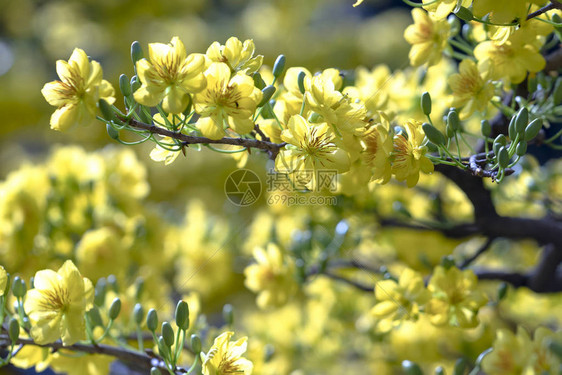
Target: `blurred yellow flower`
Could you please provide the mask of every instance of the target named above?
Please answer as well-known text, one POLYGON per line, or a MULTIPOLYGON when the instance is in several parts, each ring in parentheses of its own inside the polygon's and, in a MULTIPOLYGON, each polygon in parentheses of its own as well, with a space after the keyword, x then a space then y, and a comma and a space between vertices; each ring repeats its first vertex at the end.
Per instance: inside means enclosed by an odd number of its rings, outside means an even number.
POLYGON ((85 312, 93 306, 94 290, 90 280, 82 277, 79 271, 71 260, 67 260, 57 272, 50 270, 43 270, 36 272, 34 280, 34 289, 28 290, 24 304, 24 310, 28 314, 31 324, 30 335, 37 344, 48 344, 62 338, 63 345, 71 345, 85 337, 85 323, 84 318, 85 312))
POLYGON ((103 72, 100 64, 95 61, 89 61, 88 57, 82 49, 75 48, 68 62, 61 60, 57 61, 56 68, 60 81, 53 81, 45 84, 41 91, 46 101, 58 109, 51 115, 50 124, 52 129, 64 131, 76 123, 82 124, 94 119, 98 111, 97 105, 100 98, 111 104, 115 101, 113 86, 107 81, 102 79, 103 72))
POLYGON ((474 273, 470 270, 466 270, 462 271, 454 266, 448 269, 438 265, 435 269, 428 286, 428 290, 432 293, 432 297, 426 306, 426 313, 430 315, 430 321, 435 325, 445 325, 447 324, 464 328, 472 328, 478 325, 478 320, 477 315, 479 308, 485 304, 487 300, 483 293, 476 290, 477 284, 477 279, 474 273))
POLYGON ((7 285, 8 279, 7 273, 2 265, 1 267, 0 265, 0 296, 3 296, 7 285))
POLYGON ((493 350, 482 359, 482 368, 487 373, 501 375, 517 375, 524 374, 525 367, 530 358, 532 348, 531 341, 527 333, 522 327, 518 327, 517 331, 517 335, 506 329, 499 329, 493 344, 493 350))
POLYGON ((446 20, 441 20, 433 19, 422 9, 416 8, 412 10, 412 16, 414 20, 414 24, 407 27, 404 32, 404 36, 407 42, 412 44, 409 54, 410 64, 413 66, 419 66, 426 63, 430 66, 438 63, 441 59, 441 55, 446 46, 450 31, 450 26, 446 20))
POLYGON ((398 181, 406 181, 408 187, 412 187, 416 185, 419 179, 419 172, 430 173, 434 171, 434 165, 425 155, 427 150, 425 146, 422 146, 425 136, 421 126, 421 122, 415 120, 411 120, 403 124, 407 134, 400 133, 394 136, 394 145, 392 171, 398 181))
POLYGON ((248 375, 252 374, 253 366, 252 362, 241 356, 246 352, 247 346, 247 337, 243 337, 235 342, 230 342, 231 337, 234 335, 234 332, 224 332, 214 340, 214 343, 207 354, 201 353, 203 375, 223 375, 237 373, 248 375))
POLYGON ((475 16, 482 17, 489 13, 490 15, 490 20, 495 23, 504 24, 513 22, 519 19, 523 19, 527 16, 528 0, 473 0, 473 12, 475 16))
POLYGON ((253 256, 257 263, 249 265, 244 271, 246 287, 255 293, 259 293, 257 299, 257 305, 263 309, 269 307, 276 307, 284 305, 290 297, 295 291, 297 285, 293 275, 294 271, 294 267, 290 257, 285 257, 277 245, 269 243, 265 249, 259 247, 254 249, 253 256))
POLYGON ((283 173, 294 173, 303 172, 301 181, 303 185, 312 190, 316 183, 316 175, 318 170, 329 171, 335 171, 340 174, 349 170, 350 164, 349 156, 344 150, 337 147, 333 142, 335 137, 327 123, 310 123, 300 115, 295 115, 290 118, 287 129, 283 130, 281 136, 282 140, 295 147, 286 147, 280 152, 275 161, 275 166, 277 171, 283 173))
POLYGON ((202 91, 207 83, 203 74, 205 67, 205 57, 201 54, 193 54, 187 55, 185 47, 178 37, 173 37, 169 44, 155 43, 149 44, 149 59, 144 58, 136 62, 136 69, 142 85, 134 94, 134 99, 140 104, 148 106, 156 106, 161 100, 164 111, 177 114, 185 110, 190 100, 189 95, 202 91))
POLYGON ((465 7, 469 7, 473 0, 423 0, 423 8, 428 11, 430 15, 436 19, 440 20, 446 18, 456 8, 461 6, 465 7))
POLYGON ((378 303, 371 309, 371 313, 377 318, 378 322, 377 328, 384 332, 388 331, 403 320, 417 320, 420 306, 426 303, 430 298, 430 294, 424 285, 423 277, 418 273, 408 268, 400 274, 398 282, 389 279, 378 281, 375 286, 375 297, 378 303))
POLYGON ((253 40, 249 39, 244 41, 243 44, 237 37, 231 37, 226 41, 225 45, 221 45, 219 42, 215 42, 207 49, 206 54, 207 58, 214 62, 221 62, 226 64, 232 72, 240 72, 250 75, 259 70, 263 62, 263 56, 259 55, 254 57, 255 47, 253 40))
POLYGON ((453 92, 453 98, 452 107, 462 108, 459 114, 461 120, 465 120, 469 117, 476 111, 485 112, 490 101, 494 95, 494 85, 489 81, 482 78, 477 66, 474 61, 466 59, 459 64, 459 73, 451 75, 448 80, 449 85, 453 92))
POLYGON ((254 86, 254 80, 249 76, 242 73, 236 73, 231 77, 230 68, 224 63, 212 63, 206 71, 207 85, 206 89, 194 96, 195 110, 201 116, 196 124, 204 136, 213 139, 219 139, 225 136, 225 127, 229 127, 238 134, 246 134, 254 130, 254 123, 252 117, 262 97, 262 92, 254 86))
POLYGON ((381 123, 377 124, 366 133, 362 139, 365 147, 364 154, 364 159, 367 164, 373 168, 373 174, 371 178, 372 181, 376 181, 382 184, 386 184, 390 180, 391 174, 391 162, 390 157, 393 150, 393 145, 392 138, 390 134, 390 123, 388 118, 385 114, 380 112, 381 123))

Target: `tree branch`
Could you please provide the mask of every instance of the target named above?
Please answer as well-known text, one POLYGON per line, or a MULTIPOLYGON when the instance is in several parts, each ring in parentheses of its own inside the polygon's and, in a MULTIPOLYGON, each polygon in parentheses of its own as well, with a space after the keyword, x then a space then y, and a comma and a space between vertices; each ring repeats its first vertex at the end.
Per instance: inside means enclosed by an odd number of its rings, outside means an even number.
POLYGON ((533 18, 537 17, 551 10, 558 8, 558 9, 562 9, 557 6, 556 1, 552 1, 552 2, 534 12, 529 14, 526 19, 529 20, 533 18))

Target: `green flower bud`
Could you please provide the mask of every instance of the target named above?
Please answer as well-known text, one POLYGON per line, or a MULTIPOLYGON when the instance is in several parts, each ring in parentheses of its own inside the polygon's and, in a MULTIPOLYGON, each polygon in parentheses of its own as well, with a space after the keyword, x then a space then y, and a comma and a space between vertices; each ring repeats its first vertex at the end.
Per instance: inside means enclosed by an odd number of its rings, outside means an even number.
POLYGON ((445 143, 445 138, 441 132, 429 123, 423 123, 422 128, 429 141, 436 145, 444 145, 445 143))
POLYGON ((402 368, 404 371, 406 375, 423 375, 423 373, 420 367, 416 363, 406 360, 402 362, 402 368))
POLYGON ((275 349, 273 345, 269 344, 267 344, 265 345, 264 362, 268 362, 272 359, 275 353, 275 349))
POLYGON ((170 352, 170 347, 166 345, 165 339, 161 336, 158 339, 157 345, 159 350, 159 354, 164 358, 169 358, 170 352))
POLYGON ((481 123, 481 131, 482 135, 486 137, 490 137, 492 130, 491 126, 488 120, 482 120, 481 123))
POLYGON ((260 90, 266 87, 266 84, 262 77, 260 73, 257 72, 253 74, 253 78, 255 87, 259 88, 260 90))
POLYGON ((142 277, 138 277, 135 282, 136 286, 135 294, 135 298, 138 302, 139 301, 144 290, 144 287, 145 283, 143 278, 142 277))
POLYGON ((107 278, 107 284, 111 287, 113 291, 117 293, 119 290, 119 288, 116 276, 114 275, 109 275, 107 278))
POLYGON ((202 348, 201 340, 200 339, 198 335, 194 334, 192 334, 191 337, 191 347, 193 351, 196 355, 201 352, 202 348))
POLYGON ((467 369, 467 364, 465 359, 463 358, 461 358, 456 361, 453 372, 453 375, 464 375, 465 371, 466 367, 467 369))
POLYGON ((517 131, 515 125, 515 117, 512 117, 508 126, 508 135, 511 140, 514 140, 517 134, 517 131))
MULTIPOLYGON (((562 17, 560 17, 557 13, 553 13, 551 17, 552 17, 552 21, 558 24, 561 24, 562 22, 562 17)), ((556 28, 560 28, 560 26, 556 26, 556 28)))
POLYGON ((262 93, 263 93, 262 99, 258 105, 258 107, 260 107, 264 105, 270 100, 274 93, 275 93, 276 89, 274 86, 270 85, 269 85, 262 89, 262 93))
POLYGON ((130 82, 132 91, 133 93, 138 90, 141 86, 141 84, 137 76, 136 75, 132 77, 130 82))
POLYGON ((535 76, 528 76, 527 79, 527 89, 529 93, 533 93, 536 91, 537 91, 538 86, 538 82, 535 76))
POLYGON ((131 58, 134 65, 136 65, 136 62, 143 58, 144 56, 142 48, 139 42, 138 41, 134 41, 131 46, 131 58))
POLYGON ((147 327, 151 332, 155 332, 156 329, 158 324, 158 318, 157 311, 154 309, 150 309, 147 314, 146 323, 147 327))
POLYGON ((107 289, 106 279, 104 278, 99 278, 96 284, 95 291, 94 304, 98 306, 103 306, 107 289))
POLYGON ((139 326, 141 325, 144 317, 144 310, 143 306, 139 303, 136 303, 133 310, 133 316, 135 323, 139 326))
POLYGON ((119 138, 119 131, 116 129, 110 124, 106 124, 106 129, 108 134, 111 139, 118 140, 119 138))
POLYGON ((99 326, 103 326, 103 322, 99 309, 95 306, 87 312, 89 318, 93 326, 92 328, 99 326))
POLYGON ((499 149, 501 146, 505 146, 507 144, 507 140, 505 136, 506 135, 500 134, 495 139, 493 143, 493 150, 495 155, 498 155, 499 151, 499 149))
POLYGON ((225 304, 223 307, 223 318, 225 321, 226 325, 231 326, 233 325, 234 317, 232 304, 225 304))
POLYGON ((286 59, 284 55, 279 55, 274 64, 272 72, 273 76, 277 78, 278 77, 283 73, 285 67, 286 59))
POLYGON ((458 113, 456 110, 453 109, 448 113, 447 118, 447 123, 452 129, 455 132, 459 131, 461 127, 461 125, 458 113))
POLYGON ((508 151, 506 147, 505 146, 501 146, 498 153, 497 157, 498 163, 501 168, 507 168, 509 164, 510 159, 508 151))
POLYGON ((429 152, 435 153, 438 152, 438 148, 434 143, 430 142, 429 141, 426 145, 427 148, 429 152))
POLYGON ((542 120, 537 118, 530 122, 525 129, 524 136, 524 140, 528 142, 537 136, 543 125, 542 120))
POLYGON ((455 134, 455 132, 451 126, 450 125, 446 125, 446 134, 448 138, 453 138, 455 134))
POLYGON ((311 123, 318 123, 321 119, 321 115, 315 112, 311 112, 307 120, 311 123))
POLYGON ((472 32, 473 28, 471 24, 467 23, 466 23, 462 25, 461 32, 463 39, 470 41, 471 41, 475 39, 472 37, 472 32))
POLYGON ((11 318, 9 322, 8 333, 9 333, 9 337, 12 342, 16 342, 18 340, 20 331, 20 327, 19 323, 16 318, 11 318))
POLYGON ((421 97, 421 108, 423 113, 427 116, 431 114, 432 108, 432 103, 431 98, 429 92, 424 92, 421 97))
POLYGON ((466 22, 469 22, 473 20, 473 18, 474 18, 472 13, 468 8, 464 7, 461 6, 455 13, 456 16, 460 19, 466 22))
POLYGON ((190 322, 189 319, 189 309, 188 304, 184 301, 182 300, 177 303, 175 314, 176 324, 179 328, 183 330, 187 330, 189 327, 190 322))
POLYGON ((170 323, 166 321, 162 323, 161 329, 161 333, 165 343, 167 347, 170 347, 174 345, 175 339, 174 331, 170 323))
POLYGON ((443 367, 442 366, 438 366, 435 370, 435 375, 445 375, 445 371, 443 367))
POLYGON ((125 74, 121 74, 119 78, 119 85, 121 93, 126 97, 130 96, 132 94, 131 87, 129 79, 125 74))
POLYGON ((262 107, 261 114, 261 116, 265 119, 271 119, 276 118, 272 109, 275 105, 275 100, 272 100, 269 102, 270 106, 266 106, 262 107))
POLYGON ((13 281, 12 288, 12 292, 15 297, 19 297, 20 298, 25 296, 27 289, 27 287, 25 281, 18 276, 15 276, 13 281))
POLYGON ((99 108, 101 112, 103 118, 107 121, 111 121, 115 117, 115 113, 113 109, 109 103, 103 99, 100 99, 98 103, 99 108))
POLYGON ((111 320, 115 320, 118 317, 121 310, 121 301, 118 297, 114 299, 111 304, 108 313, 108 315, 111 320))
POLYGON ((503 282, 499 285, 498 290, 498 301, 500 301, 504 299, 507 294, 508 290, 508 286, 507 283, 503 282))
POLYGON ((516 117, 515 122, 515 128, 517 132, 518 133, 522 133, 524 132, 529 120, 528 116, 528 112, 527 108, 523 107, 524 108, 521 108, 516 117))
POLYGON ((152 367, 150 371, 150 375, 162 375, 160 370, 156 367, 152 367))
POLYGON ((440 265, 446 269, 456 266, 456 264, 453 257, 450 255, 446 256, 442 256, 440 265))
POLYGON ((450 26, 450 34, 452 37, 456 36, 459 32, 461 28, 461 25, 458 18, 453 15, 450 15, 447 19, 448 22, 450 26))
POLYGON ((303 95, 305 93, 304 80, 306 76, 306 72, 302 71, 298 73, 297 79, 299 90, 303 95))
POLYGON ((527 143, 524 141, 520 141, 522 142, 519 142, 516 148, 516 153, 518 156, 522 156, 526 154, 527 148, 527 143))
POLYGON ((562 358, 562 344, 559 343, 555 341, 550 341, 548 344, 548 348, 549 350, 560 358, 562 358))

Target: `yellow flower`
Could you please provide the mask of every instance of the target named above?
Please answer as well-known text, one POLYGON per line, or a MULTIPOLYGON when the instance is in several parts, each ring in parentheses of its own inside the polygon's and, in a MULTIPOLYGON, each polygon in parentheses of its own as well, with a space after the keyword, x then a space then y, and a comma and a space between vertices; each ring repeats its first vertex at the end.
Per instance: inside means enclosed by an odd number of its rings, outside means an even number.
POLYGON ((403 320, 417 320, 420 306, 424 304, 429 300, 430 294, 425 288, 422 276, 418 273, 408 268, 401 273, 398 283, 393 280, 383 280, 376 283, 375 288, 375 296, 378 303, 372 308, 371 313, 379 320, 378 328, 384 332, 389 330, 403 320))
POLYGON ((207 354, 201 353, 203 375, 223 375, 237 373, 248 375, 252 374, 253 366, 252 362, 241 356, 247 350, 247 337, 243 337, 235 342, 230 342, 231 337, 234 335, 234 332, 225 332, 214 340, 213 345, 207 354))
POLYGON ((0 296, 2 296, 4 295, 7 284, 8 279, 7 274, 3 266, 0 266, 0 296))
POLYGON ((492 41, 485 41, 478 44, 474 50, 474 54, 478 61, 481 69, 485 71, 491 79, 498 80, 504 78, 508 79, 511 83, 519 83, 524 80, 528 72, 538 72, 545 68, 546 63, 536 43, 531 44, 526 42, 525 38, 519 38, 517 33, 513 33, 505 43, 500 43, 492 41))
POLYGON ((392 138, 390 134, 390 124, 388 118, 384 113, 380 112, 381 123, 377 124, 364 135, 362 140, 365 147, 364 154, 364 159, 367 164, 373 168, 373 174, 371 180, 376 181, 382 184, 386 184, 390 180, 391 174, 391 162, 390 157, 393 150, 393 145, 392 138))
POLYGON ((89 61, 85 52, 81 49, 75 48, 68 62, 61 60, 57 61, 56 68, 60 81, 53 81, 45 84, 41 91, 47 102, 58 109, 51 115, 50 124, 52 129, 64 131, 76 123, 83 124, 95 118, 98 111, 97 105, 100 98, 111 104, 115 101, 113 88, 109 82, 102 79, 103 72, 99 63, 95 61, 89 61))
POLYGON ((425 156, 427 149, 422 145, 425 136, 421 126, 421 122, 414 120, 410 120, 404 124, 406 134, 401 133, 394 136, 394 145, 392 171, 398 181, 402 181, 406 180, 407 186, 411 188, 417 184, 420 170, 425 173, 431 173, 434 169, 433 163, 425 156))
POLYGON ((230 68, 232 72, 241 72, 250 75, 259 70, 263 62, 263 55, 254 56, 255 46, 253 40, 249 39, 244 41, 243 44, 237 37, 231 37, 226 41, 225 45, 222 45, 218 42, 213 42, 206 52, 206 56, 213 62, 221 62, 226 64, 230 68))
POLYGON ((67 260, 57 272, 50 270, 42 270, 35 273, 34 284, 35 288, 28 291, 24 304, 24 308, 29 317, 31 324, 30 335, 37 344, 48 344, 62 338, 63 345, 71 345, 84 338, 85 328, 84 313, 93 306, 94 289, 91 281, 82 277, 79 271, 71 261, 67 260))
POLYGON ((228 126, 238 134, 247 134, 255 128, 252 117, 262 97, 262 92, 254 86, 254 80, 249 76, 242 73, 237 73, 232 76, 229 67, 224 63, 212 63, 205 73, 208 83, 206 89, 194 96, 195 110, 201 116, 196 124, 204 136, 213 139, 219 139, 225 136, 224 126, 228 126))
POLYGON ((473 0, 437 0, 439 1, 431 0, 423 0, 423 4, 431 3, 422 7, 428 11, 430 15, 436 19, 440 20, 446 18, 456 8, 461 6, 465 7, 469 7, 473 0))
POLYGON ((287 90, 280 95, 278 103, 284 103, 288 116, 300 113, 304 96, 301 92, 298 85, 298 77, 300 72, 304 72, 306 80, 313 76, 308 69, 301 67, 289 67, 286 72, 283 81, 283 87, 287 90))
POLYGON ((473 0, 473 12, 475 16, 482 17, 489 13, 490 13, 490 18, 492 22, 501 24, 510 23, 516 20, 525 18, 527 14, 527 0, 473 0))
POLYGON ((475 62, 467 59, 462 61, 459 66, 459 73, 450 76, 448 82, 453 92, 453 98, 452 107, 462 108, 459 114, 462 121, 470 117, 476 111, 485 112, 490 101, 494 95, 494 86, 490 81, 486 81, 482 78, 475 62))
POLYGON ((493 345, 493 350, 482 359, 482 369, 487 373, 497 375, 517 375, 524 374, 524 370, 531 354, 531 341, 526 331, 522 328, 518 327, 516 335, 505 329, 500 329, 497 333, 493 345))
POLYGON ((319 170, 341 173, 345 172, 349 170, 350 162, 347 152, 339 148, 333 143, 335 138, 330 128, 327 123, 312 124, 299 115, 295 115, 290 118, 287 129, 283 130, 281 136, 282 140, 296 147, 287 147, 280 152, 276 159, 275 164, 276 170, 282 173, 286 173, 305 172, 301 182, 308 188, 312 190, 316 183, 316 175, 319 170))
POLYGON ((203 74, 205 67, 205 57, 201 54, 193 54, 187 55, 185 47, 178 37, 173 37, 169 44, 153 43, 149 44, 149 61, 145 58, 140 60, 136 64, 136 69, 142 85, 134 94, 134 99, 139 103, 146 106, 156 106, 161 100, 164 111, 177 114, 185 110, 190 100, 189 95, 199 92, 205 87, 206 81, 203 74))
POLYGON ((248 266, 244 271, 246 287, 254 292, 259 293, 257 300, 257 305, 263 309, 270 306, 278 307, 284 305, 296 288, 296 282, 293 277, 293 265, 290 261, 290 258, 284 256, 279 247, 272 243, 269 243, 266 250, 262 248, 255 248, 253 255, 257 263, 248 266))
MULTIPOLYGON (((157 143, 150 153, 150 158, 153 160, 158 162, 163 161, 166 166, 174 162, 179 155, 182 149, 181 145, 178 145, 178 142, 170 137, 161 137, 159 142, 163 144, 163 146, 157 143)), ((168 122, 176 128, 179 127, 180 123, 186 119, 184 113, 177 116, 170 114, 167 117, 168 122)), ((166 127, 166 122, 160 113, 153 115, 155 126, 166 127)))
POLYGON ((414 24, 407 27, 404 33, 404 36, 408 43, 412 44, 409 54, 410 64, 413 66, 419 66, 426 63, 431 66, 437 63, 441 60, 441 55, 447 44, 450 30, 450 26, 446 20, 434 20, 423 10, 419 8, 412 9, 412 16, 414 20, 414 24))
POLYGON ((368 111, 368 115, 374 114, 385 107, 389 98, 389 84, 392 74, 388 66, 384 65, 380 65, 375 67, 370 71, 360 66, 356 71, 355 86, 349 86, 344 89, 344 94, 349 94, 350 97, 357 98, 363 101, 365 107, 368 111))
POLYGON ((446 269, 441 266, 435 268, 427 289, 432 293, 432 298, 426 306, 426 313, 430 315, 431 322, 435 325, 443 325, 448 324, 465 328, 472 328, 478 325, 478 320, 477 315, 478 309, 486 303, 486 297, 480 292, 475 290, 477 286, 477 279, 474 273, 470 270, 466 270, 462 271, 455 267, 446 269))

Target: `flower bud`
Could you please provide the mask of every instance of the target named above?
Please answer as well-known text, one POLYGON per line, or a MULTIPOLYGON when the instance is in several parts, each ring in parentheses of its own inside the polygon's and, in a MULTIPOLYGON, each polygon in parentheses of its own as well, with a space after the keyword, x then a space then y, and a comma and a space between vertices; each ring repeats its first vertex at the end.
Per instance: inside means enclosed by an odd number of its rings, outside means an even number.
POLYGON ((264 358, 264 362, 269 362, 273 357, 275 353, 275 349, 273 345, 271 344, 266 344, 264 350, 265 348, 264 358))
POLYGON ((94 301, 95 305, 99 306, 103 306, 105 299, 107 288, 106 279, 104 278, 99 278, 97 282, 95 288, 95 294, 94 301))
POLYGON ((150 375, 162 375, 160 370, 156 367, 152 367, 150 371, 150 375))
POLYGON ((445 138, 441 132, 429 123, 423 123, 422 128, 429 141, 438 146, 440 145, 444 145, 445 143, 445 138))
POLYGON ((262 89, 262 99, 258 105, 258 107, 260 107, 266 104, 270 100, 274 93, 275 93, 276 89, 274 86, 270 85, 269 85, 262 89))
POLYGON ((158 339, 157 345, 159 350, 159 354, 164 358, 169 358, 170 352, 170 347, 166 345, 164 338, 161 335, 158 339))
POLYGON ((460 128, 461 125, 458 113, 455 109, 453 109, 448 113, 447 118, 447 124, 451 127, 454 132, 456 132, 461 129, 460 128))
POLYGON ((537 118, 530 122, 525 129, 524 138, 524 140, 528 142, 537 136, 542 127, 542 120, 537 118))
POLYGON ((225 320, 225 324, 229 326, 232 326, 234 318, 233 313, 233 308, 231 304, 225 304, 223 307, 223 319, 225 320))
POLYGON ((144 56, 142 48, 139 42, 138 41, 134 41, 131 46, 131 58, 134 65, 136 65, 136 62, 143 58, 144 56))
POLYGON ((461 28, 461 25, 458 18, 453 15, 450 15, 447 19, 448 24, 449 22, 450 28, 450 35, 454 37, 455 36, 458 34, 461 28))
POLYGON ((492 129, 490 124, 488 120, 482 120, 481 123, 481 132, 483 136, 488 137, 491 135, 492 129))
POLYGON ((108 313, 108 315, 111 320, 115 320, 118 317, 121 310, 121 301, 118 297, 114 299, 110 306, 108 313))
POLYGON ((517 146, 516 149, 516 154, 519 156, 524 156, 527 150, 527 143, 524 141, 520 141, 517 146))
POLYGON ((188 305, 185 301, 181 300, 177 304, 175 313, 176 325, 181 329, 185 331, 189 328, 190 321, 189 320, 189 309, 188 305))
POLYGON ((272 72, 273 76, 277 78, 278 77, 283 73, 285 66, 286 60, 285 56, 281 54, 282 55, 279 55, 274 64, 272 72))
POLYGON ((408 375, 423 375, 423 371, 422 373, 420 366, 415 363, 407 360, 402 361, 402 370, 403 368, 405 374, 408 375))
POLYGON ((469 22, 473 20, 473 18, 474 18, 472 13, 468 8, 464 7, 461 6, 455 13, 456 16, 460 19, 466 22, 469 22))
POLYGON ((463 358, 461 358, 456 361, 453 371, 453 375, 463 375, 467 366, 466 360, 463 358))
POLYGON ((9 333, 9 337, 12 342, 14 342, 18 340, 20 331, 20 327, 19 323, 16 318, 11 318, 9 322, 8 333, 9 333))
POLYGON ((516 120, 515 122, 516 116, 512 117, 508 126, 508 135, 511 140, 514 140, 517 134, 517 131, 515 125, 516 120))
POLYGON ((297 79, 299 91, 303 94, 305 93, 304 80, 306 76, 306 72, 302 71, 298 73, 297 79))
POLYGON ((170 323, 166 321, 162 323, 161 329, 161 333, 165 343, 167 347, 172 347, 175 341, 174 332, 172 327, 170 323))
POLYGON ((495 139, 493 143, 493 150, 495 155, 498 155, 499 149, 501 146, 505 146, 507 144, 507 140, 505 136, 503 134, 499 134, 495 139))
POLYGON ((428 151, 433 153, 438 152, 438 148, 434 143, 430 142, 429 141, 426 145, 428 151))
POLYGON ((143 306, 139 303, 136 303, 133 309, 133 316, 135 323, 139 326, 141 325, 144 317, 144 310, 143 306))
MULTIPOLYGON (((552 21, 558 24, 561 24, 562 22, 562 17, 556 13, 553 13, 552 16, 552 21)), ((557 25, 556 28, 560 28, 560 25, 557 25)))
POLYGON ((450 255, 446 256, 442 256, 440 265, 446 269, 457 266, 456 265, 456 264, 453 257, 450 255))
POLYGON ((447 138, 453 138, 455 134, 455 133, 453 129, 450 125, 446 125, 446 132, 447 138))
POLYGON ((135 294, 135 298, 138 302, 141 298, 141 296, 144 290, 144 287, 145 283, 143 278, 142 277, 138 277, 135 282, 136 286, 135 294))
POLYGON ((109 275, 107 278, 107 282, 110 287, 111 287, 113 291, 117 293, 119 290, 119 288, 116 276, 114 275, 109 275))
POLYGON ((106 124, 106 130, 108 134, 111 139, 118 140, 119 138, 119 131, 116 129, 110 124, 106 124))
POLYGON ((202 348, 201 340, 200 339, 198 335, 194 334, 192 334, 191 337, 191 347, 193 351, 196 355, 201 352, 202 348))
POLYGON ((445 371, 443 367, 442 366, 438 366, 435 370, 435 371, 434 375, 445 375, 445 371))
POLYGON ((158 320, 157 311, 154 309, 150 309, 148 312, 146 320, 146 324, 148 329, 153 333, 156 329, 158 324, 158 320))
POLYGON ((99 309, 95 306, 87 312, 89 318, 93 326, 92 328, 99 326, 103 326, 103 322, 99 309))
POLYGON ((432 103, 431 98, 429 92, 424 92, 421 97, 421 108, 423 113, 427 116, 431 114, 432 108, 432 103))
POLYGON ((138 90, 141 86, 141 84, 137 76, 135 75, 131 78, 130 85, 131 83, 131 88, 133 93, 138 90))
POLYGON ((27 287, 25 281, 18 276, 15 276, 13 281, 12 288, 12 292, 15 297, 19 297, 20 298, 25 296, 27 289, 27 287))
POLYGON ((507 283, 503 282, 499 285, 498 290, 498 301, 500 301, 504 299, 507 294, 508 290, 508 286, 507 283))
POLYGON ((102 116, 106 121, 110 121, 114 119, 115 114, 113 109, 109 103, 103 99, 100 99, 98 103, 99 108, 101 112, 102 116))
POLYGON ((260 73, 257 72, 253 74, 254 86, 261 90, 262 89, 266 87, 266 84, 262 77, 260 73))
POLYGON ((510 159, 508 151, 506 147, 507 146, 501 146, 498 153, 497 157, 498 163, 501 168, 507 168, 509 164, 510 159))
POLYGON ((125 74, 121 74, 119 78, 119 85, 121 93, 126 97, 130 96, 132 94, 131 87, 129 79, 125 74))
POLYGON ((528 112, 527 108, 523 107, 519 111, 516 117, 515 124, 515 128, 517 132, 518 133, 522 133, 524 132, 529 120, 528 116, 528 112))

